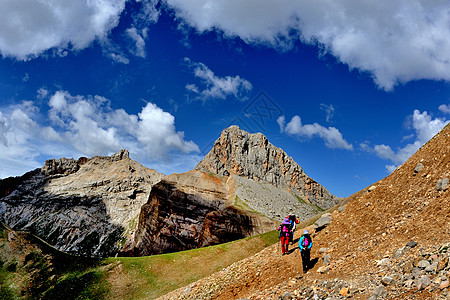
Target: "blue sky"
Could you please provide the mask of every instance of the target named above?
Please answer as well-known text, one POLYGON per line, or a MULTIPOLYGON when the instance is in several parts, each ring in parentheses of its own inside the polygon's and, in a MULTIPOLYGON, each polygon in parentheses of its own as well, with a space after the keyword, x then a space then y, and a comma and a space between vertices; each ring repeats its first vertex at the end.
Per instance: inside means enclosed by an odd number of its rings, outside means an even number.
POLYGON ((283 149, 301 165, 306 173, 338 196, 347 196, 386 176, 416 151, 450 121, 450 3, 446 1, 390 1, 389 5, 374 1, 331 1, 205 0, 100 0, 82 1, 60 0, 2 0, 0 6, 3 16, 0 20, 0 178, 19 175, 42 166, 48 158, 109 155, 123 148, 129 149, 132 158, 163 173, 184 172, 194 168, 226 127, 235 124, 250 132, 263 132, 274 145, 283 149))

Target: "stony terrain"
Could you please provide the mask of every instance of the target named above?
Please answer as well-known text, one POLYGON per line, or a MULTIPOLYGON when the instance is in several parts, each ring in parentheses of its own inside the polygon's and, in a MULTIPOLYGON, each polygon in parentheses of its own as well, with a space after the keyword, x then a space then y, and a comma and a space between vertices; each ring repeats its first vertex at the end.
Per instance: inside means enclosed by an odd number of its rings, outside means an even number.
POLYGON ((450 279, 450 192, 447 184, 450 177, 450 127, 447 126, 407 161, 389 176, 350 197, 328 217, 330 221, 328 225, 310 227, 313 237, 313 249, 311 255, 314 265, 305 275, 302 271, 298 247, 294 245, 289 256, 281 256, 279 244, 269 247, 252 257, 236 263, 213 275, 166 295, 161 299, 343 299, 347 298, 366 299, 450 299, 449 283, 450 279))
POLYGON ((233 174, 260 182, 268 183, 278 188, 283 189, 307 202, 323 209, 329 208, 340 202, 341 199, 333 195, 324 187, 311 178, 307 176, 299 165, 281 149, 273 146, 262 133, 251 134, 242 130, 237 126, 231 126, 223 131, 221 135, 214 145, 213 148, 195 168, 200 171, 225 176, 233 174))
POLYGON ((236 175, 231 175, 236 183, 236 203, 238 206, 240 201, 250 209, 268 217, 274 220, 279 220, 291 213, 295 214, 299 220, 309 219, 324 210, 305 201, 301 198, 283 189, 277 188, 270 184, 263 182, 259 182, 236 175))
POLYGON ((128 151, 123 150, 110 157, 95 157, 91 158, 47 160, 43 168, 32 171, 19 178, 3 181, 1 194, 6 195, 0 201, 0 219, 15 230, 26 230, 31 231, 59 249, 66 252, 92 256, 109 256, 117 253, 127 241, 131 241, 137 228, 137 221, 141 206, 147 201, 152 185, 159 181, 164 175, 149 169, 130 159, 128 151))

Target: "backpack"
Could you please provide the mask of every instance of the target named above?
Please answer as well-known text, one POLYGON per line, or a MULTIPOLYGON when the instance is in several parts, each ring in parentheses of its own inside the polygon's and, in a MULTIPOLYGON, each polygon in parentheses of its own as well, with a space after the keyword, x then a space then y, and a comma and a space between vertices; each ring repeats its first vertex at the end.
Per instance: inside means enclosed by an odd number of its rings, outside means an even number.
POLYGON ((302 243, 303 247, 308 248, 308 246, 310 243, 310 242, 306 236, 303 236, 303 238, 302 243))
POLYGON ((286 236, 288 236, 290 232, 291 228, 291 225, 289 224, 281 224, 280 227, 280 232, 279 237, 286 236))

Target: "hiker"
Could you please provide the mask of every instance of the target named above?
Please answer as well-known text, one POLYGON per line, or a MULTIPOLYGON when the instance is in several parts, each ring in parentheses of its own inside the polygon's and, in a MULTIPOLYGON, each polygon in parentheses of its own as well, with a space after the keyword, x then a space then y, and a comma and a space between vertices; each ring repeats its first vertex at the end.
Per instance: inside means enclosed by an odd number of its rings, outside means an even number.
POLYGON ((300 239, 299 242, 299 246, 301 253, 302 262, 303 268, 303 272, 306 273, 309 267, 310 263, 310 250, 312 246, 312 240, 308 230, 304 230, 303 234, 300 239))
POLYGON ((291 230, 291 224, 288 218, 285 218, 281 225, 276 229, 279 231, 280 231, 279 237, 281 241, 282 253, 283 255, 288 254, 288 248, 289 238, 291 230))
POLYGON ((296 217, 293 213, 290 213, 288 216, 291 226, 291 232, 289 237, 289 241, 292 246, 294 242, 293 240, 294 238, 294 233, 296 226, 299 222, 296 217))

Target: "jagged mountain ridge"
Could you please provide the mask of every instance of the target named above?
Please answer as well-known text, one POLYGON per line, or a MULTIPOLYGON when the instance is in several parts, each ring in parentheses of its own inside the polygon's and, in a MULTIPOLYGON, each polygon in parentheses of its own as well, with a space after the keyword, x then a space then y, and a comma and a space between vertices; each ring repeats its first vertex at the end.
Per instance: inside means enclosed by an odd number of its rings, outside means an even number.
POLYGON ((310 203, 324 209, 328 209, 343 200, 333 195, 324 187, 311 178, 307 176, 301 167, 289 156, 283 150, 272 145, 264 135, 260 133, 252 134, 242 130, 237 126, 231 126, 223 131, 221 135, 216 141, 212 149, 196 167, 195 169, 206 173, 211 173, 223 176, 228 176, 234 174, 260 182, 268 183, 278 188, 284 189, 310 203))

